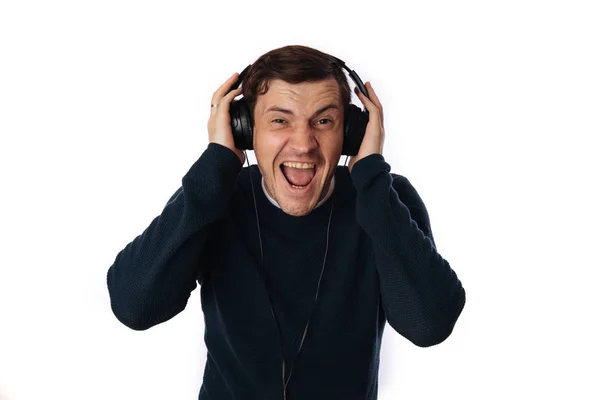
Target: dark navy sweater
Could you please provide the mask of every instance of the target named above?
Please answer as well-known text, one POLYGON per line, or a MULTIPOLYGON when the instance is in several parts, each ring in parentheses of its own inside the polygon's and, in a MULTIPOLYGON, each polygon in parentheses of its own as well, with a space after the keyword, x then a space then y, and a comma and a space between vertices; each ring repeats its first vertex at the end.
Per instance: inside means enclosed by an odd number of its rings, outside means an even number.
POLYGON ((301 341, 307 319, 312 309, 325 254, 328 219, 333 205, 328 251, 317 302, 301 352, 297 357, 287 389, 287 400, 373 400, 377 398, 379 357, 382 335, 386 322, 397 332, 416 345, 423 347, 439 344, 450 335, 465 303, 465 290, 450 265, 436 250, 426 206, 406 177, 392 173, 382 155, 373 154, 358 161, 350 173, 348 167, 336 166, 334 191, 326 201, 305 217, 289 216, 269 201, 261 187, 261 173, 256 165, 244 167, 237 156, 226 147, 211 143, 183 177, 181 187, 177 189, 162 211, 143 232, 119 252, 106 275, 112 310, 120 322, 135 330, 144 330, 172 318, 184 309, 192 291, 200 284, 207 357, 199 400, 283 400, 282 354, 289 369, 301 341), (256 211, 259 217, 265 270, 263 274, 256 211), (277 321, 272 316, 269 293, 277 321), (254 183, 255 207, 250 178, 254 183))

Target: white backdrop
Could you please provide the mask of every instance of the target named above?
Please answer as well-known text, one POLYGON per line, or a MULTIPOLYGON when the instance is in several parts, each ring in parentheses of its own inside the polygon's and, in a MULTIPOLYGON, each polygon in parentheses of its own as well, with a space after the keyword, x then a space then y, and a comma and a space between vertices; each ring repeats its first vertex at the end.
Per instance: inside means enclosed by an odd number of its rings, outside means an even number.
POLYGON ((101 1, 9 1, 0 2, 0 236, 0 400, 197 399, 206 356, 198 288, 192 294, 187 308, 173 319, 141 333, 128 329, 111 314, 105 276, 117 253, 146 228, 181 183, 181 179, 208 144, 206 126, 212 93, 225 79, 271 49, 289 44, 304 44, 338 56, 375 87, 386 112, 385 157, 394 171, 409 178, 427 205, 438 250, 458 274, 467 292, 467 303, 451 337, 440 345, 424 349, 416 347, 387 326, 382 351, 379 399, 600 399, 597 383, 599 351, 598 234, 598 146, 600 103, 599 11, 595 1, 504 1, 334 2, 305 0, 300 2, 101 1))

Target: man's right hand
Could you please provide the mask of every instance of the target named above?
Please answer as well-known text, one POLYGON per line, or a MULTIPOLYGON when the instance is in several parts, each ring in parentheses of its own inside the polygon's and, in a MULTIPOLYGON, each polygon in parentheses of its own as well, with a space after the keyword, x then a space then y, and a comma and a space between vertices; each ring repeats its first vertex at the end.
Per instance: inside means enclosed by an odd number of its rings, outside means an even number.
POLYGON ((231 120, 229 112, 231 103, 237 95, 242 94, 242 87, 227 93, 239 77, 239 74, 236 72, 226 81, 219 87, 212 97, 211 104, 218 104, 218 107, 211 107, 210 116, 208 123, 208 127, 209 143, 216 143, 229 148, 238 156, 243 166, 245 160, 245 156, 242 150, 238 149, 235 145, 231 127, 231 120))

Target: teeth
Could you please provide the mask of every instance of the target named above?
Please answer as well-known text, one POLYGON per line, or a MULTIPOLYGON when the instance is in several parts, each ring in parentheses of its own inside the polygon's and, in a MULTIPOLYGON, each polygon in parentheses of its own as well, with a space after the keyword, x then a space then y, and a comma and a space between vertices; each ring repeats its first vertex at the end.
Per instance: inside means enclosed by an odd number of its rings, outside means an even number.
POLYGON ((310 169, 315 168, 315 164, 311 163, 306 163, 288 162, 284 162, 283 165, 289 167, 303 169, 310 169))

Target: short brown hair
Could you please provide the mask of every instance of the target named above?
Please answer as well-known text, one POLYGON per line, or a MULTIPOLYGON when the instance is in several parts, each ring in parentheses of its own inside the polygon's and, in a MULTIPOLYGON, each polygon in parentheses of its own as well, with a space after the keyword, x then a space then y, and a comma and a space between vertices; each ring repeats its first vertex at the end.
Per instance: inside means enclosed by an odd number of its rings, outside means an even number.
POLYGON ((346 76, 341 67, 332 56, 310 47, 299 45, 289 45, 268 52, 258 58, 252 65, 242 83, 242 92, 245 100, 248 104, 253 118, 257 97, 267 92, 271 80, 280 79, 288 83, 295 84, 305 82, 311 82, 323 80, 333 77, 338 83, 340 90, 342 105, 344 109, 344 116, 346 116, 350 102, 350 89, 346 76))

